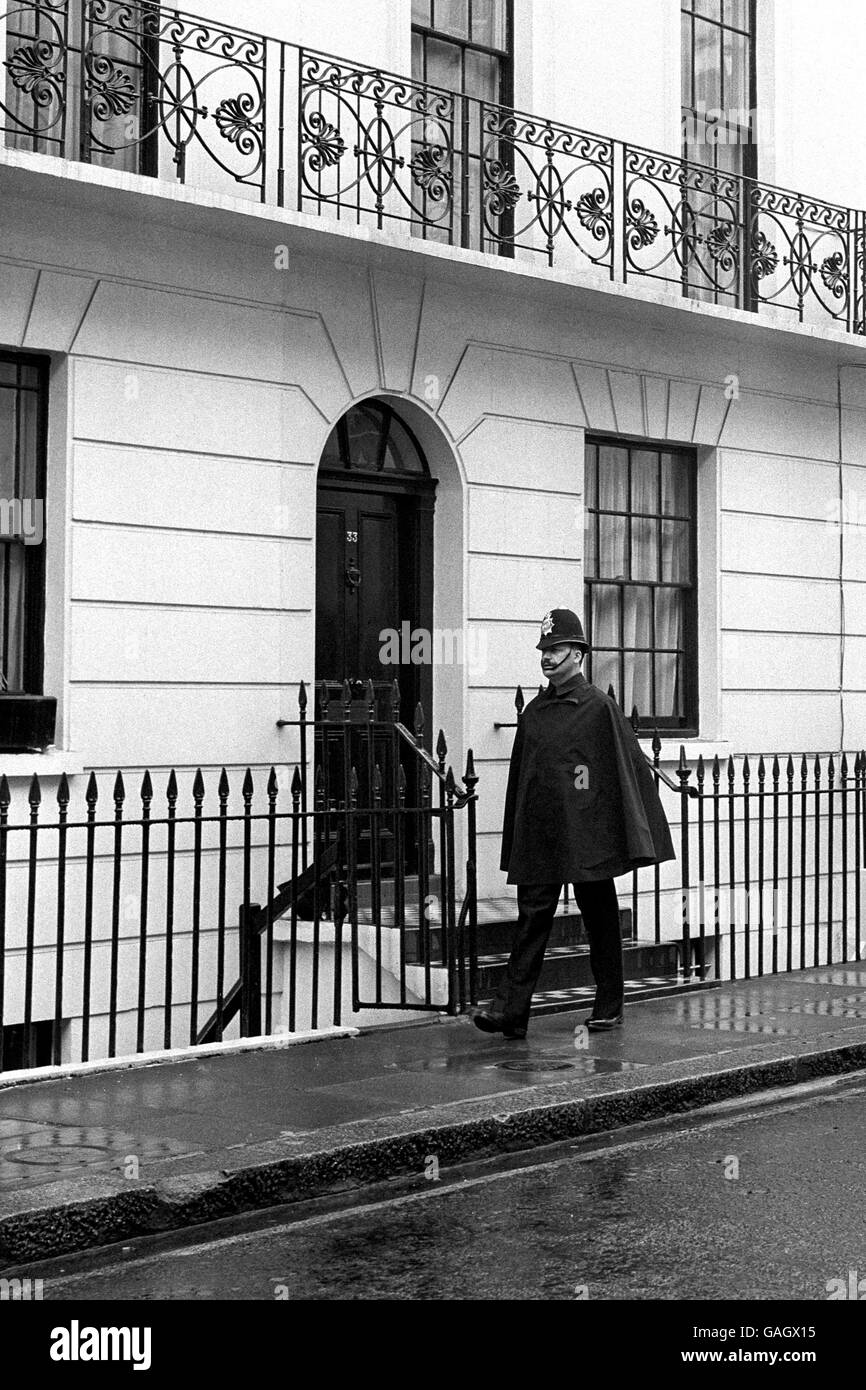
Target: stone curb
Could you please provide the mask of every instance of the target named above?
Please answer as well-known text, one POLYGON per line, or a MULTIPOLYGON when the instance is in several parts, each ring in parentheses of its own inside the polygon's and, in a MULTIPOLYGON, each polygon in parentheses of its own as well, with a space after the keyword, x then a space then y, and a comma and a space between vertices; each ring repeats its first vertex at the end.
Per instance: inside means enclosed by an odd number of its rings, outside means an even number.
POLYGON ((790 1054, 594 1094, 551 1099, 551 1088, 539 1087, 496 1098, 496 1113, 490 1114, 490 1101, 448 1104, 418 1115, 416 1128, 359 1139, 350 1124, 331 1131, 319 1148, 262 1162, 242 1161, 237 1168, 180 1175, 147 1187, 138 1186, 90 1198, 58 1202, 0 1218, 0 1269, 152 1234, 168 1232, 230 1216, 367 1186, 400 1176, 423 1175, 426 1160, 434 1153, 441 1170, 465 1162, 609 1131, 767 1089, 850 1072, 866 1067, 866 1040, 845 1045, 790 1054))

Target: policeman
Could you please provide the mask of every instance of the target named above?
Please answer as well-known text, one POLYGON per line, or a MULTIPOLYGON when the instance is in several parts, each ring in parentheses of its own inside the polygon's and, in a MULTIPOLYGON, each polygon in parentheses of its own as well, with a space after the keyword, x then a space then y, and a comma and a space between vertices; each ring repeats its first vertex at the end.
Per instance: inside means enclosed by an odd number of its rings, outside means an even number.
POLYGON ((596 996, 587 1027, 594 1032, 612 1029, 622 1024, 624 986, 619 907, 613 878, 637 868, 675 858, 669 829, 652 775, 631 726, 613 700, 588 682, 580 669, 588 647, 579 617, 570 609, 556 608, 545 614, 537 647, 549 686, 526 706, 514 739, 505 804, 501 866, 517 889, 518 923, 503 990, 489 1010, 476 1012, 474 1022, 481 1031, 525 1038, 533 991, 540 973, 562 885, 570 881, 587 932, 596 996))

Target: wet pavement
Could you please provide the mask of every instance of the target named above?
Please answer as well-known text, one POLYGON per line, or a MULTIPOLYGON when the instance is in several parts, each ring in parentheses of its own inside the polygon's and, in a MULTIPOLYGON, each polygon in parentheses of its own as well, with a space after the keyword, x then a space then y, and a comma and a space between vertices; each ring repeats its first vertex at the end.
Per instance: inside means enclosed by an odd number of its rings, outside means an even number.
POLYGON ((529 1148, 581 1133, 598 1132, 758 1088, 866 1065, 866 964, 832 966, 631 1004, 621 1031, 598 1035, 576 1026, 586 1011, 537 1018, 523 1043, 480 1034, 465 1017, 275 1048, 205 1055, 193 1059, 0 1087, 0 1263, 97 1244, 104 1239, 194 1223, 418 1170, 434 1142, 444 1167, 497 1151, 529 1148))
POLYGON ((44 1300, 379 1300, 509 1299, 826 1300, 833 1290, 866 1276, 866 1079, 861 1074, 714 1106, 708 1110, 524 1156, 516 1166, 500 1159, 458 1171, 445 1181, 418 1174, 413 1190, 367 1202, 361 1209, 297 1213, 254 1230, 255 1219, 236 1219, 191 1233, 179 1248, 152 1241, 85 1257, 82 1263, 59 1260, 29 1270, 43 1280, 44 1300))

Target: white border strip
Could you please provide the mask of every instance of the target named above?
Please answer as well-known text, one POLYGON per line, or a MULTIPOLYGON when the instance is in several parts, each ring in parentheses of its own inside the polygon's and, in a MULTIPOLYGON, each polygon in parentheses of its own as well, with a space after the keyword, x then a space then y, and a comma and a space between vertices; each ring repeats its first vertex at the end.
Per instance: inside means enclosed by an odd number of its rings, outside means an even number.
POLYGON ((73 1076, 191 1060, 202 1057, 256 1050, 274 1050, 324 1039, 359 1036, 361 1031, 358 1027, 331 1027, 288 1034, 269 1035, 142 1053, 116 1058, 64 1064, 57 1066, 31 1068, 0 1074, 0 1089, 43 1080, 55 1080, 73 1076))

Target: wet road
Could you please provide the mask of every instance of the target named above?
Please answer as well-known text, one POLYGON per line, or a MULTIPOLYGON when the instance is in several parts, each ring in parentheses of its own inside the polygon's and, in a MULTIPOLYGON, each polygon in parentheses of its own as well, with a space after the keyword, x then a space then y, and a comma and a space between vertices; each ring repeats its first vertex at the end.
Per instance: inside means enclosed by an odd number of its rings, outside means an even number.
POLYGON ((30 1267, 27 1272, 43 1276, 45 1300, 222 1299, 259 1300, 648 1299, 827 1300, 835 1280, 866 1279, 866 1075, 781 1090, 627 1130, 457 1170, 437 1180, 434 1154, 416 1179, 347 1198, 351 1208, 321 1203, 217 1223, 171 1241, 165 1237, 30 1267))

